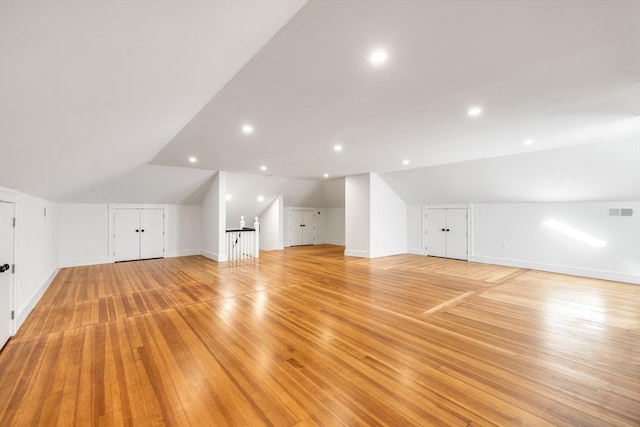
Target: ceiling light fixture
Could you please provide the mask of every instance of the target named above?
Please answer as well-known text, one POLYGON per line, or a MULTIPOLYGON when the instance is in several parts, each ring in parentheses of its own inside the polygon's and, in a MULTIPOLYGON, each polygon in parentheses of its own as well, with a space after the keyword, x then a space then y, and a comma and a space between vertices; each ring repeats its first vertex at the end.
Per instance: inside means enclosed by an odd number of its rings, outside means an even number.
POLYGON ((260 202, 264 201, 264 196, 260 195, 257 197, 257 201, 260 202))
POLYGON ((341 152, 343 148, 341 145, 338 144, 333 147, 333 148, 335 152, 341 152))
POLYGON ((197 162, 197 158, 192 156, 193 157, 189 157, 189 159, 188 159, 190 163, 195 163, 197 162))
POLYGON ((225 196, 225 201, 226 199, 228 201, 232 199, 232 195, 230 194, 228 194, 225 196))
POLYGON ((260 170, 262 171, 266 171, 267 169, 267 167, 263 165, 264 166, 260 166, 260 170))
POLYGON ((329 174, 328 173, 324 173, 323 176, 324 178, 328 178, 329 176, 329 174))
POLYGON ((402 163, 403 165, 407 165, 411 162, 407 159, 406 159, 405 160, 404 159, 402 163))
POLYGON ((250 124, 246 124, 242 126, 242 132, 246 134, 252 134, 254 131, 254 129, 252 125, 250 124))
POLYGON ((531 139, 527 139, 523 141, 523 144, 526 145, 532 145, 534 141, 531 139))
POLYGON ((388 58, 388 54, 385 50, 381 49, 377 49, 377 50, 372 51, 369 57, 369 60, 372 66, 378 66, 382 65, 387 62, 388 58))
POLYGON ((481 115, 483 111, 483 108, 479 106, 473 106, 468 109, 468 116, 473 117, 477 117, 481 115))

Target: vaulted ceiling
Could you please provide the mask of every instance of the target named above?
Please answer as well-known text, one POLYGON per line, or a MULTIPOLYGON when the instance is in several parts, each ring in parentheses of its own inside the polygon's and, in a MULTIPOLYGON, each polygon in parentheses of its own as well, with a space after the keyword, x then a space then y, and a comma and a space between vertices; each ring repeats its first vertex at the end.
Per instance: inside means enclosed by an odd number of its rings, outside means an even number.
POLYGON ((417 168, 595 143, 640 144, 640 3, 634 0, 444 1, 229 1, 30 2, 0 1, 0 185, 58 201, 128 201, 159 181, 167 165, 166 194, 157 191, 149 198, 165 202, 197 202, 207 181, 216 170, 319 180, 366 172, 415 174, 417 168), (368 56, 377 48, 389 55, 386 62, 375 67, 368 56), (468 108, 482 106, 482 115, 468 117, 468 108), (253 134, 242 133, 244 124, 252 124, 253 134), (139 188, 126 185, 139 180, 139 188))

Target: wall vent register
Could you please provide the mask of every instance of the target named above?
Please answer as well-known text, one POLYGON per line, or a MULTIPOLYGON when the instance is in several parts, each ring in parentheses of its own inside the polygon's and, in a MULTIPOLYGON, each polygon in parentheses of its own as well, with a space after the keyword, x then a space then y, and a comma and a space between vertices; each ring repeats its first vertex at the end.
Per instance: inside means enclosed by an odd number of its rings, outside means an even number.
POLYGON ((608 211, 608 216, 617 217, 621 216, 624 217, 632 217, 634 212, 632 208, 609 208, 608 211))

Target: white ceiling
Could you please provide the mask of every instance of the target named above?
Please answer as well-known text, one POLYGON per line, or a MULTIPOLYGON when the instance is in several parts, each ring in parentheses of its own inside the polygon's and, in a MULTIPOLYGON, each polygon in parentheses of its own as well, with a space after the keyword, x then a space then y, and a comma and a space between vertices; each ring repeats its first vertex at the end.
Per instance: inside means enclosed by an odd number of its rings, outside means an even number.
POLYGON ((188 156, 198 156, 197 167, 258 174, 261 164, 269 168, 263 173, 289 177, 320 179, 325 171, 333 176, 400 170, 597 142, 640 140, 640 2, 634 1, 498 1, 311 1, 251 60, 154 159, 154 163, 189 167, 188 156), (375 47, 387 48, 390 60, 377 69, 368 64, 368 54, 375 47), (474 120, 466 116, 468 106, 482 104, 486 113, 474 120), (246 121, 254 125, 256 132, 248 137, 239 130, 246 121), (331 149, 336 142, 345 146, 339 155, 331 149), (408 168, 402 165, 403 158, 411 160, 408 168), (534 145, 522 145, 530 137, 534 145))
POLYGON ((386 172, 591 143, 640 143, 640 3, 634 0, 584 1, 567 0, 355 1, 144 1, 1 1, 0 6, 0 185, 56 201, 116 202, 144 198, 150 202, 197 203, 212 171, 318 179, 326 172, 336 177, 366 172, 386 172), (367 59, 372 48, 386 47, 390 60, 383 67, 371 68, 367 59), (486 113, 474 120, 465 113, 471 104, 482 104, 486 113), (239 132, 244 122, 251 122, 256 130, 250 137, 239 132), (337 143, 344 145, 343 153, 333 153, 332 146, 337 143), (527 137, 536 140, 532 146, 521 145, 527 137), (199 157, 195 166, 187 162, 189 156, 199 157))
MULTIPOLYGON (((108 201, 95 193, 113 195, 119 200, 133 196, 122 180, 148 163, 238 71, 243 67, 305 3, 299 0, 275 1, 248 0, 240 1, 21 1, 1 0, 0 6, 0 186, 57 201, 108 201)), ((187 193, 175 196, 164 194, 155 201, 190 199, 187 193)), ((193 178, 189 186, 196 184, 202 176, 186 173, 193 178)), ((158 185, 145 189, 157 192, 158 185)), ((143 189, 137 193, 149 194, 143 189)))

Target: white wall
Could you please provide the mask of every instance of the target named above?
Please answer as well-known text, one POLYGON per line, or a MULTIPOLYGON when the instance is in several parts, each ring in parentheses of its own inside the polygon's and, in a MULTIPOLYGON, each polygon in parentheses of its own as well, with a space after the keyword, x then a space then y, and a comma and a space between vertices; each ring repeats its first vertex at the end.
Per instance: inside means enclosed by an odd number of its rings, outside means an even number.
POLYGON ((407 207, 403 200, 376 174, 370 174, 370 207, 371 249, 370 254, 371 258, 407 253, 407 207))
POLYGON ((227 258, 225 243, 226 235, 226 205, 224 196, 226 193, 226 172, 220 171, 215 177, 202 203, 202 255, 219 262, 225 262, 227 258))
POLYGON ((474 204, 472 211, 472 261, 521 267, 636 283, 640 283, 640 201, 628 202, 525 203, 493 204, 474 204), (606 242, 606 246, 597 248, 578 241, 542 224, 551 218, 606 242), (630 207, 634 209, 634 217, 607 217, 608 207, 630 207))
POLYGON ((345 177, 345 255, 370 258, 371 254, 371 237, 370 232, 371 228, 370 199, 370 173, 345 177))
POLYGON ((49 201, 24 194, 19 194, 18 199, 16 269, 16 329, 21 325, 51 283, 58 271, 59 253, 59 205, 49 201))
MULTIPOLYGON (((262 214, 259 218, 260 224, 260 250, 281 250, 284 248, 283 239, 283 218, 284 214, 283 201, 283 196, 278 196, 262 214)), ((252 227, 253 221, 247 221, 247 227, 252 227)))
POLYGON ((423 212, 423 205, 407 205, 407 249, 408 253, 421 255, 425 254, 424 247, 423 212))
POLYGON ((168 209, 167 234, 165 256, 170 257, 197 255, 201 253, 202 243, 202 222, 201 207, 198 205, 168 205, 168 209))
POLYGON ((345 246, 345 207, 336 207, 334 208, 327 208, 325 217, 326 225, 325 242, 329 244, 345 246))
POLYGON ((67 267, 72 266, 98 264, 111 262, 108 237, 109 229, 108 204, 61 204, 60 209, 60 258, 61 266, 67 267))

